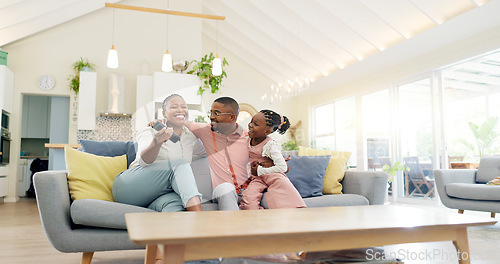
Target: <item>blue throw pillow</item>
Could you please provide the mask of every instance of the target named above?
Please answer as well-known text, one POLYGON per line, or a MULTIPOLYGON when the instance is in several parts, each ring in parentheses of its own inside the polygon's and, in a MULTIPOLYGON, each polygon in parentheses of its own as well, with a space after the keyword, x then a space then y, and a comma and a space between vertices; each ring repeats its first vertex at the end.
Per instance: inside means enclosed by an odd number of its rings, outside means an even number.
POLYGON ((318 196, 322 196, 325 172, 328 166, 331 155, 326 155, 324 156, 291 156, 288 162, 289 170, 286 174, 287 176, 303 198, 318 196))
POLYGON ((119 156, 126 154, 127 156, 127 169, 131 163, 135 160, 137 147, 135 143, 131 141, 98 141, 84 140, 80 140, 81 147, 83 152, 90 153, 95 155, 112 157, 119 156))

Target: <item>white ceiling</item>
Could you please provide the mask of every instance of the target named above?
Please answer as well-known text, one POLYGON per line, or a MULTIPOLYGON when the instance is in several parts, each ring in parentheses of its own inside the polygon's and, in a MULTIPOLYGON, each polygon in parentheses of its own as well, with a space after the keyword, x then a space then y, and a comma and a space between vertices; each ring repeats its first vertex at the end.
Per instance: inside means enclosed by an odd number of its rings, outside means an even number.
MULTIPOLYGON (((203 20, 203 35, 217 41, 218 45, 234 53, 276 84, 299 77, 316 80, 353 65, 379 53, 396 44, 408 41, 418 34, 443 24, 450 20, 485 4, 491 0, 255 0, 202 0, 203 12, 226 16, 226 21, 203 20)), ((104 8, 104 0, 1 0, 0 5, 0 47, 91 12, 104 8)), ((115 3, 120 1, 109 0, 105 2, 115 3)), ((142 1, 133 4, 140 7, 142 1)))

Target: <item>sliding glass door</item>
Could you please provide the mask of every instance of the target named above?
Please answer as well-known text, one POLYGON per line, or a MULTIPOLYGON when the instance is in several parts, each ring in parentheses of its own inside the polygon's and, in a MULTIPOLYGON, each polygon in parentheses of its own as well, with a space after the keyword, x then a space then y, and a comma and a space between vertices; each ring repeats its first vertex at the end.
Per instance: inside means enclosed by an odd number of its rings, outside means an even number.
POLYGON ((404 172, 403 179, 403 193, 403 197, 428 198, 433 198, 435 195, 434 178, 433 174, 434 164, 434 151, 435 147, 434 136, 435 131, 433 119, 435 114, 432 102, 433 102, 431 79, 430 77, 397 86, 396 91, 398 95, 398 118, 400 155, 403 163, 410 169, 404 172))

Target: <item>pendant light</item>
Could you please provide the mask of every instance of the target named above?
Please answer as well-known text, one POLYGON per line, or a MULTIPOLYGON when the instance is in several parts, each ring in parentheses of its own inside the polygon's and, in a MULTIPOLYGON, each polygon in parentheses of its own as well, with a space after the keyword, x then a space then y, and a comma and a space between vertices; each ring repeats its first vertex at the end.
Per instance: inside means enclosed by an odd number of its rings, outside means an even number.
POLYGON ((216 56, 212 62, 212 74, 215 76, 220 76, 222 73, 222 64, 221 60, 218 56, 218 21, 216 21, 216 56))
POLYGON ((119 63, 118 62, 118 57, 117 52, 114 46, 114 39, 115 21, 115 11, 113 8, 113 20, 112 39, 112 46, 108 53, 107 63, 107 67, 110 68, 114 69, 118 68, 119 63))
MULTIPOLYGON (((162 71, 165 72, 170 72, 173 70, 172 65, 172 58, 168 50, 168 27, 169 23, 168 22, 169 17, 168 14, 166 20, 167 18, 166 29, 167 29, 166 40, 167 48, 165 54, 163 55, 162 66, 162 71)), ((169 10, 169 0, 167 0, 167 10, 169 10)))

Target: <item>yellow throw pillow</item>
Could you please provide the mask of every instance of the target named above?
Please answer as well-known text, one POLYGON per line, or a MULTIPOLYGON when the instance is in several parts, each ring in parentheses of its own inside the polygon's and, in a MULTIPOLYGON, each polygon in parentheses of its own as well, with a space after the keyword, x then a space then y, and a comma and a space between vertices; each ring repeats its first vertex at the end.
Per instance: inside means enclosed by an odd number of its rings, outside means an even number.
POLYGON ((351 156, 351 152, 346 152, 326 150, 318 150, 299 146, 299 156, 310 156, 331 155, 330 161, 325 173, 324 183, 323 190, 323 194, 342 194, 342 186, 340 183, 344 176, 346 168, 347 162, 351 156))
POLYGON ((84 199, 96 199, 109 201, 113 201, 112 194, 112 186, 114 178, 121 172, 127 169, 127 160, 126 155, 111 157, 99 156, 79 151, 65 145, 65 154, 66 168, 68 172, 68 182, 70 194, 73 200, 84 199))

